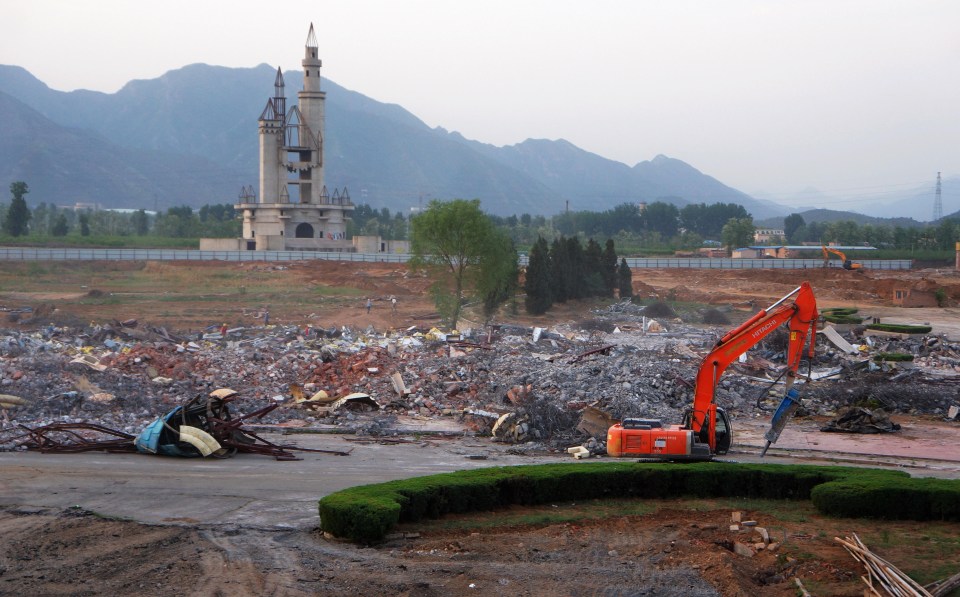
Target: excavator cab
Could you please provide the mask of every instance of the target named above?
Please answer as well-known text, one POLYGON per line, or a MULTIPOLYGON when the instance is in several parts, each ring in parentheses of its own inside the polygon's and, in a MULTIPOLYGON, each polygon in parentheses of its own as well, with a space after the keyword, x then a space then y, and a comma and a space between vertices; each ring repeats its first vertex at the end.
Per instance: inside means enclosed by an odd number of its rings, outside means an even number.
MULTIPOLYGON (((716 407, 715 454, 726 454, 730 446, 732 434, 732 429, 727 415, 724 409, 720 407, 716 407)), ((696 435, 696 441, 705 446, 709 446, 710 432, 710 425, 709 421, 705 421, 700 430, 696 435)), ((684 415, 681 428, 688 429, 692 429, 692 411, 687 411, 684 415)))

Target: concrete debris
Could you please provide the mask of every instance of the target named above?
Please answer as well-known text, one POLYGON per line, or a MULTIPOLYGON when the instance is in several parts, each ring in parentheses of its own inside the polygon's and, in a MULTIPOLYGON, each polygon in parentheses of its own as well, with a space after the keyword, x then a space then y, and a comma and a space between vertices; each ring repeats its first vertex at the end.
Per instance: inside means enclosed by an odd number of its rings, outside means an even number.
POLYGON ((901 427, 899 424, 892 422, 887 414, 879 411, 875 411, 861 407, 853 407, 821 428, 821 431, 828 432, 859 433, 867 434, 886 433, 900 431, 901 427))
POLYGON ((844 339, 834 327, 828 325, 817 333, 822 334, 835 346, 847 354, 858 354, 859 350, 844 339))
MULTIPOLYGON (((632 416, 678 422, 692 401, 692 380, 703 356, 725 331, 670 319, 670 330, 654 333, 640 306, 625 301, 593 312, 583 322, 541 329, 507 324, 482 330, 449 332, 427 326, 386 332, 345 328, 304 332, 303 326, 272 325, 230 329, 224 338, 183 337, 133 321, 93 327, 41 327, 33 331, 0 330, 0 392, 20 397, 24 403, 6 407, 8 420, 0 420, 0 450, 18 448, 5 438, 21 424, 33 427, 90 421, 134 435, 153 419, 193 396, 226 387, 237 389, 232 402, 246 411, 281 403, 256 421, 260 428, 299 426, 309 430, 393 435, 411 427, 449 429, 518 444, 517 449, 561 452, 578 445, 602 455, 608 423, 632 416), (96 389, 77 390, 81 375, 89 376, 96 389)), ((862 336, 854 326, 833 331, 857 351, 851 354, 833 341, 820 343, 810 365, 819 381, 800 386, 805 414, 832 416, 853 405, 880 405, 885 412, 946 417, 960 401, 960 344, 939 336, 896 338, 862 336), (872 372, 868 365, 879 352, 913 354, 912 369, 878 364, 872 372)), ((717 400, 733 419, 758 415, 758 409, 776 406, 768 391, 783 370, 787 331, 778 330, 749 352, 743 362, 732 365, 717 386, 717 400)))

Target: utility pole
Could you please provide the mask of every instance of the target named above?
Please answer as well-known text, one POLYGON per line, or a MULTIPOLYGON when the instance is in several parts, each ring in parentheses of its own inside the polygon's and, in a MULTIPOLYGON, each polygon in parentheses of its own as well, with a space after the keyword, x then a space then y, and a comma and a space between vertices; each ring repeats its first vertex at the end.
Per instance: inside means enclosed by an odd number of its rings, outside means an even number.
POLYGON ((941 181, 941 173, 938 171, 936 185, 934 206, 933 211, 933 222, 935 223, 943 217, 942 210, 941 181))

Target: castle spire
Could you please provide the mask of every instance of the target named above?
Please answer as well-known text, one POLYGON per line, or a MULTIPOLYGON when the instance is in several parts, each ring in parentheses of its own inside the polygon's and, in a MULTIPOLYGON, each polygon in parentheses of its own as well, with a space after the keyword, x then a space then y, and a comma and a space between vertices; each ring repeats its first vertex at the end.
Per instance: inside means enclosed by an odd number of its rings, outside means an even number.
POLYGON ((306 47, 311 48, 318 48, 318 44, 315 32, 313 23, 311 22, 306 42, 306 47))
POLYGON ((273 99, 274 109, 279 119, 282 120, 286 113, 286 107, 285 85, 281 68, 278 66, 275 82, 275 95, 273 99))

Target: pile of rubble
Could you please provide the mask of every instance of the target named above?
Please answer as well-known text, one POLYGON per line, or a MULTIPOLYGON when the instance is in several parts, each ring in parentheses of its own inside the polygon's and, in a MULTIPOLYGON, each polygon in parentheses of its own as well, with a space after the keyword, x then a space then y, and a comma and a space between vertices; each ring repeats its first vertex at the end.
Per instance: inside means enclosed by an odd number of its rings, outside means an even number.
MULTIPOLYGON (((678 423, 692 400, 692 382, 703 356, 730 326, 688 325, 679 320, 652 321, 639 306, 622 303, 592 313, 589 321, 548 330, 507 325, 455 334, 416 328, 386 333, 371 330, 322 330, 280 326, 240 328, 188 338, 132 321, 96 328, 47 327, 34 331, 0 331, 0 393, 20 398, 21 403, 0 409, 0 450, 17 447, 8 439, 18 429, 58 423, 90 422, 132 434, 185 400, 226 386, 238 392, 237 402, 246 412, 277 404, 258 424, 322 429, 376 435, 404 433, 405 423, 456 420, 462 430, 540 449, 558 450, 590 440, 590 451, 603 452, 605 424, 627 417, 643 417, 678 423)), ((873 334, 855 328, 828 331, 809 367, 817 381, 801 388, 807 413, 832 416, 853 405, 907 413, 945 416, 960 400, 960 345, 934 335, 916 338, 873 334), (913 362, 877 363, 870 357, 881 352, 914 354, 913 362)), ((780 399, 776 379, 782 371, 786 332, 770 336, 726 372, 718 387, 717 400, 732 417, 752 416, 780 399)))

